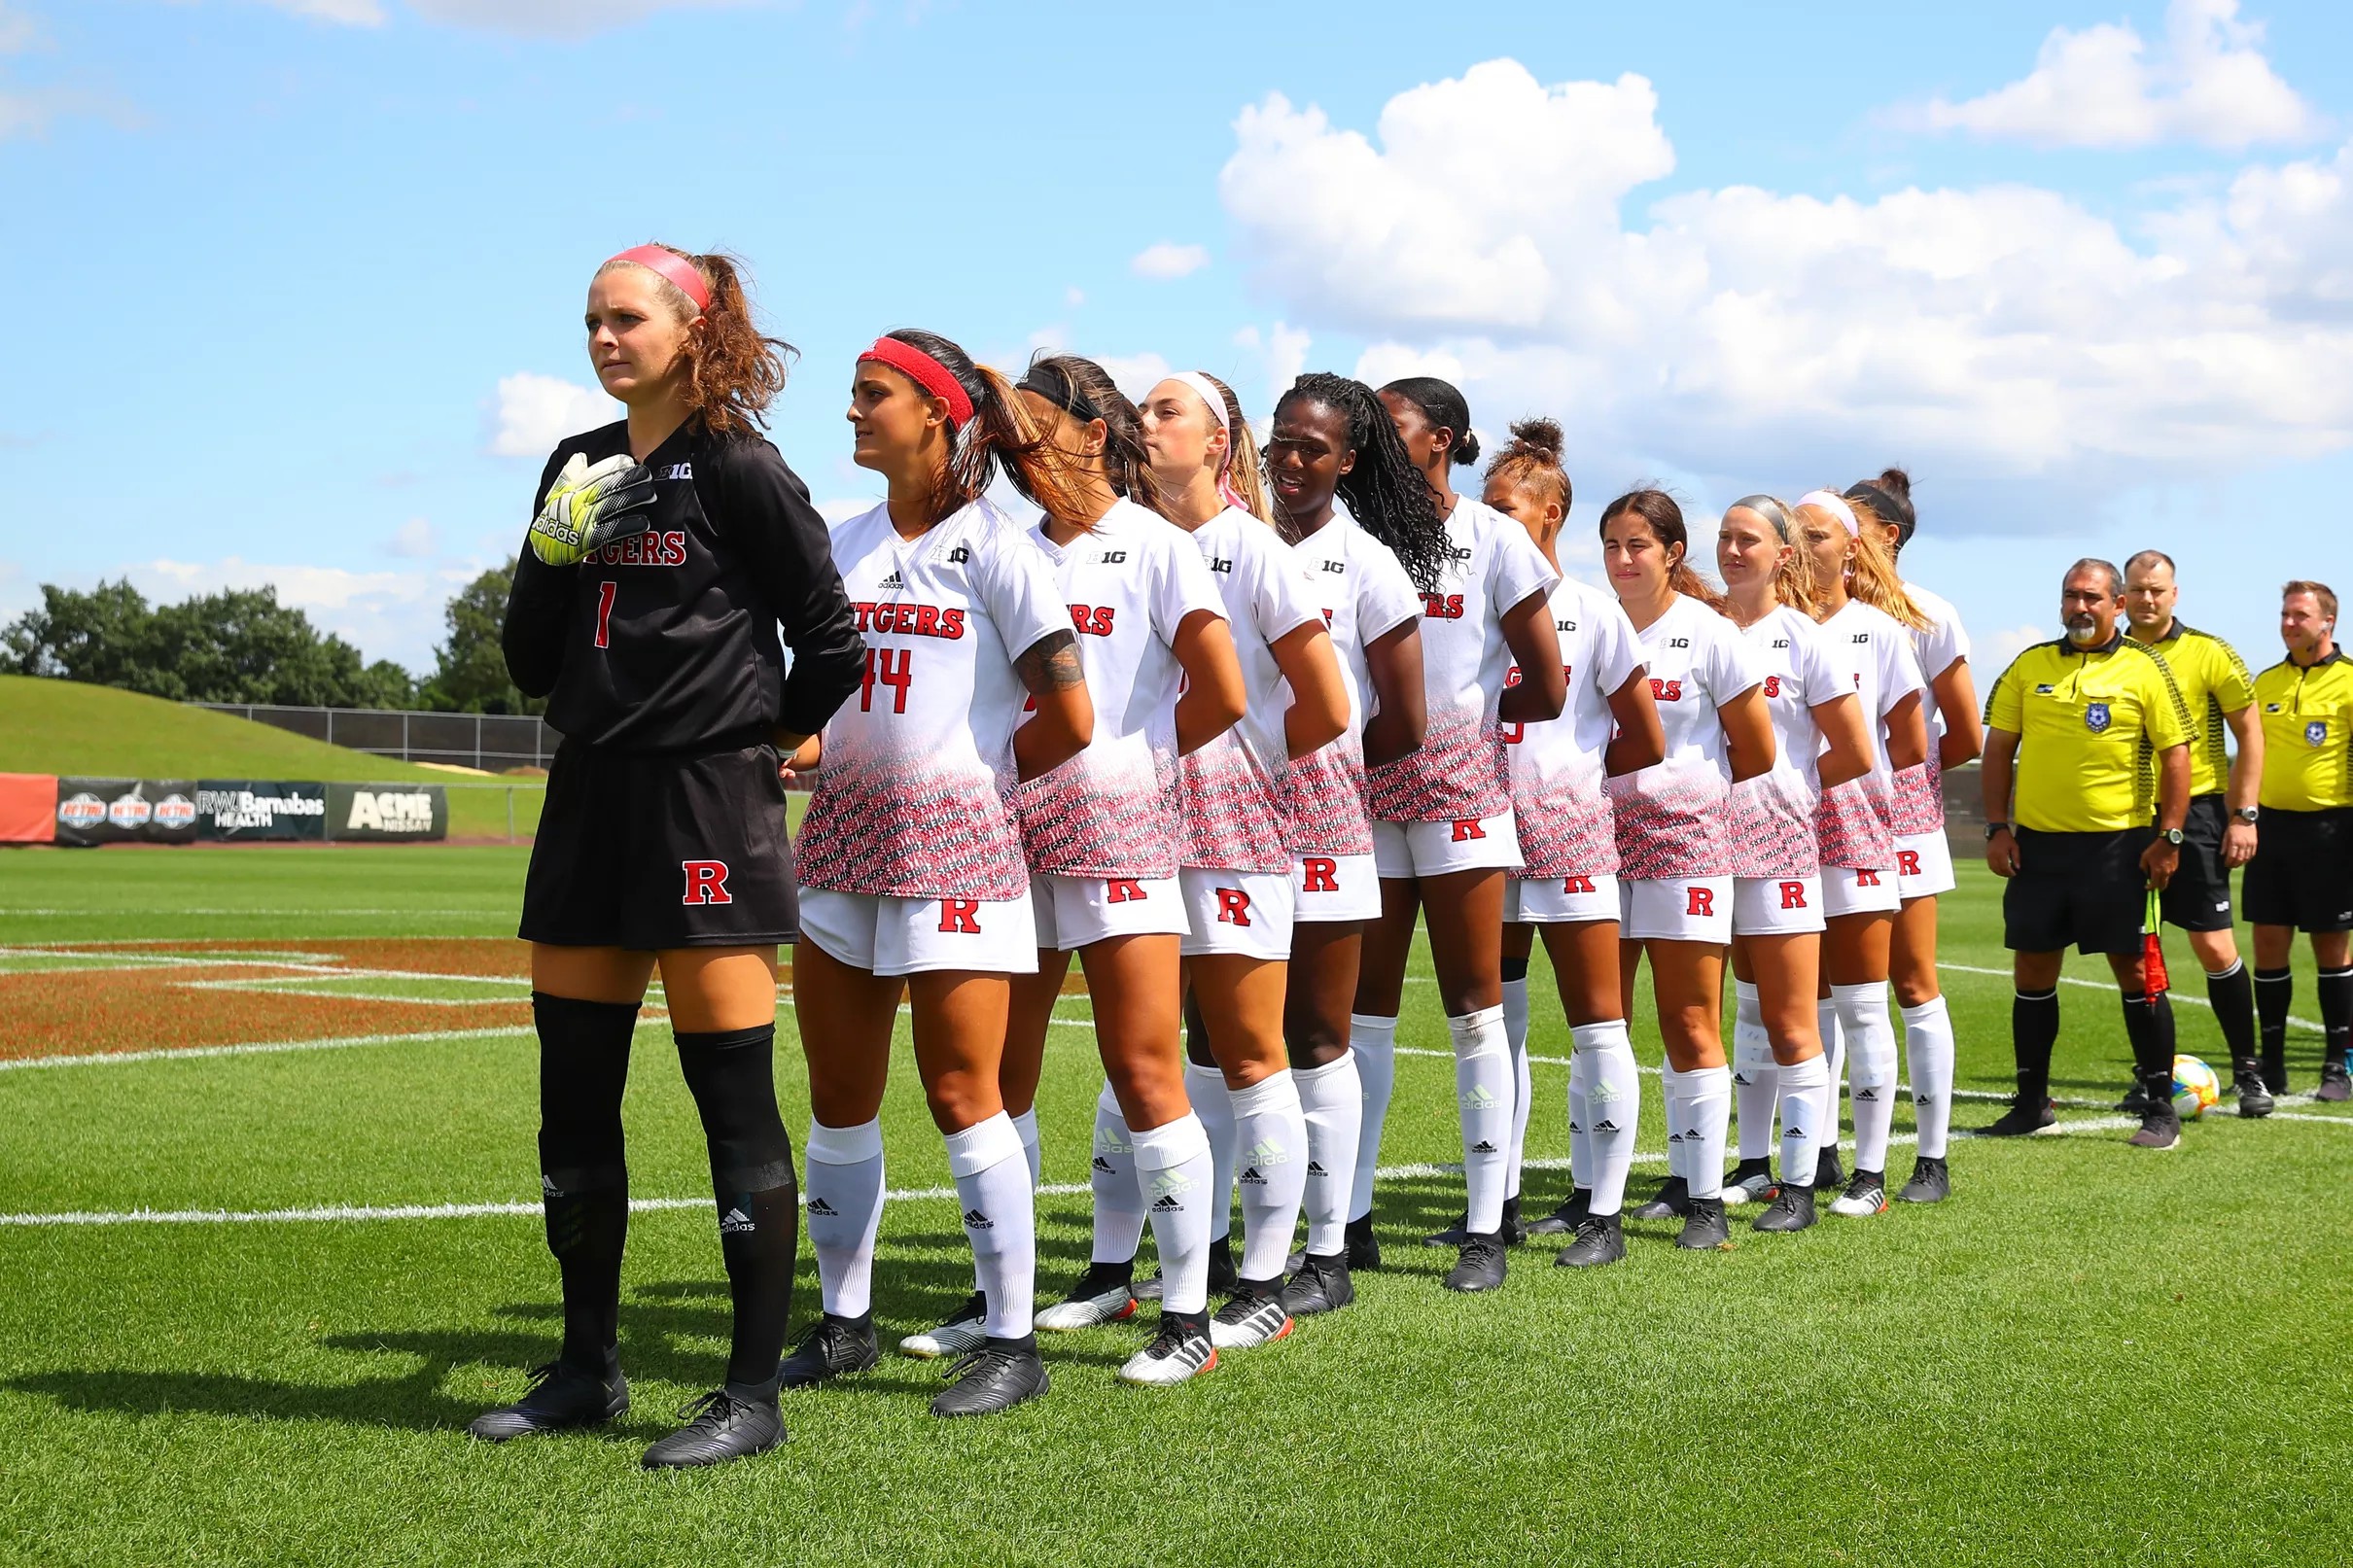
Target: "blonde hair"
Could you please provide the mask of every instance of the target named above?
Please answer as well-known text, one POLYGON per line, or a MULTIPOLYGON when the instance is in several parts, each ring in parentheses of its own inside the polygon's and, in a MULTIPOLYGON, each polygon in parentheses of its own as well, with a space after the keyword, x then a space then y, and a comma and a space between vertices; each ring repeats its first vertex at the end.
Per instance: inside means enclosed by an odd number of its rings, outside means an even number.
POLYGON ((1776 601, 1799 610, 1812 620, 1822 618, 1811 557, 1798 530, 1794 515, 1786 505, 1771 495, 1757 494, 1738 499, 1725 510, 1746 509, 1763 518, 1789 552, 1776 567, 1772 583, 1776 601))
MULTIPOLYGON (((1909 598, 1885 537, 1876 528, 1865 528, 1854 538, 1848 590, 1854 598, 1882 611, 1910 630, 1923 630, 1931 624, 1929 617, 1909 598)), ((1896 519, 1884 517, 1866 501, 1848 496, 1845 500, 1861 520, 1891 528, 1901 526, 1896 519)))
POLYGON ((1217 481, 1230 502, 1271 527, 1274 523, 1273 511, 1265 489, 1260 450, 1234 392, 1224 381, 1206 372, 1195 372, 1221 395, 1228 452, 1217 481))

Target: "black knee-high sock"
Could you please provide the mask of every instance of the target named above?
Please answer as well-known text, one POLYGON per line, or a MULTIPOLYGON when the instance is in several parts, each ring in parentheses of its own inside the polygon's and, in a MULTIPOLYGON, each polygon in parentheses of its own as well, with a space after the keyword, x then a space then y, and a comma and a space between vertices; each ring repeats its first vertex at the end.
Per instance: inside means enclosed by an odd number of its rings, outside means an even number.
POLYGON ((682 1067, 698 1106, 707 1139, 724 1263, 730 1285, 734 1321, 726 1379, 730 1384, 764 1385, 775 1379, 788 1330, 799 1232, 799 1215, 790 1143, 779 1114, 773 1083, 773 1024, 731 1031, 676 1033, 682 1067))
POLYGON ((2039 1108, 2048 1098, 2051 1062, 2059 1027, 2059 1005, 2054 988, 2041 993, 2015 993, 2013 1012, 2014 1052, 2020 1101, 2039 1108))
POLYGON ((2257 1070, 2257 1045, 2254 985, 2243 961, 2234 961, 2225 972, 2207 975, 2207 993, 2231 1058, 2235 1074, 2257 1070))
POLYGON ((2255 999, 2260 1022, 2261 1052, 2265 1083, 2273 1093, 2284 1093, 2287 1088, 2285 1062, 2285 1036, 2294 992, 2292 969, 2284 966, 2274 970, 2258 970, 2254 977, 2255 999))
POLYGON ((2122 997, 2125 1023, 2134 1057, 2136 1078, 2157 1101, 2170 1100, 2176 1039, 2169 996, 2161 993, 2154 996, 2144 993, 2126 993, 2122 997))
POLYGON ((628 1217, 627 1171, 620 1111, 638 1005, 564 998, 534 992, 534 1018, 541 1045, 542 1122, 539 1142, 547 1245, 560 1266, 564 1306, 563 1362, 577 1369, 609 1377, 617 1365, 617 1302, 628 1217))
POLYGON ((2317 978, 2317 991, 2324 1032, 2324 1065, 2342 1068, 2347 1065, 2349 1044, 2353 1046, 2353 967, 2320 971, 2317 978))

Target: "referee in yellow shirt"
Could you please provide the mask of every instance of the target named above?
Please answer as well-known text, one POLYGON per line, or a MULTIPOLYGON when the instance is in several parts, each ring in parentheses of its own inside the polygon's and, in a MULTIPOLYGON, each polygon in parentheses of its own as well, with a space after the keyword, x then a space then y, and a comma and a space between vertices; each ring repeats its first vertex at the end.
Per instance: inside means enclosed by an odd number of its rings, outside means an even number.
POLYGON ((2257 998, 2262 1020, 2262 1071, 2273 1093, 2286 1093, 2285 1033, 2292 994, 2291 955, 2296 929, 2309 933, 2318 971, 2318 997, 2324 1031, 2324 1059, 2315 1098, 2339 1102, 2353 1097, 2347 1069, 2348 1039, 2353 1033, 2353 664, 2333 641, 2337 603, 2329 586, 2300 579, 2283 588, 2280 629, 2288 656, 2257 678, 2254 693, 2267 746, 2261 785, 2262 841, 2245 882, 2245 909, 2254 926, 2257 998))
POLYGON ((2014 954, 2013 1035, 2019 1092, 2011 1110, 1984 1132, 1998 1136, 2032 1132, 2056 1121, 2048 1079, 2060 1018, 2056 991, 2067 944, 2107 957, 2120 985, 2137 1078, 2151 1101, 2129 1141, 2142 1147, 2171 1148, 2181 1132, 2171 1098, 2173 1028, 2169 1004, 2148 994, 2142 972, 2142 930, 2147 888, 2163 889, 2178 866, 2190 795, 2189 715, 2165 660, 2120 632, 2124 576, 2107 561, 2085 559, 2061 582, 2065 639, 2029 647, 1997 679, 1987 702, 1983 775, 1989 867, 2009 882, 2004 897, 2005 944, 2014 954))
MULTIPOLYGON (((2170 557, 2154 549, 2140 551, 2125 563, 2126 635, 2163 656, 2191 716, 2191 795, 2180 865, 2162 892, 2161 921, 2184 931, 2206 976, 2208 996, 2231 1060, 2233 1088, 2241 1117, 2261 1117, 2274 1108, 2258 1063, 2253 983, 2235 944, 2230 875, 2252 859, 2258 844, 2258 791, 2265 752, 2264 734, 2254 709, 2253 676, 2230 644, 2180 621, 2175 566, 2170 557), (2236 742, 2233 757, 2226 740, 2236 742)), ((2136 1113, 2145 1108, 2137 1082, 2119 1108, 2136 1113)))

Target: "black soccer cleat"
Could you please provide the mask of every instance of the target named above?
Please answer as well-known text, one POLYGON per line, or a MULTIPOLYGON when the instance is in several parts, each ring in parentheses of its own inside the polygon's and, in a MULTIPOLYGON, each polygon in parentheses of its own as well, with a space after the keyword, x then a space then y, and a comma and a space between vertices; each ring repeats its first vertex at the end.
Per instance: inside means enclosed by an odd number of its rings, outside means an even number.
POLYGON ((2148 1109, 2143 1113, 2140 1127, 2126 1138, 2131 1146, 2154 1149, 2172 1149, 2179 1145, 2181 1126, 2177 1111, 2169 1098, 2158 1099, 2153 1096, 2148 1109))
POLYGON ((2343 1102, 2353 1098, 2353 1077, 2343 1062, 2324 1063, 2319 1082, 2312 1097, 2316 1101, 2333 1102, 2343 1102))
POLYGON ((626 1381, 615 1366, 608 1379, 556 1360, 532 1369, 527 1392, 513 1404, 484 1412, 469 1424, 468 1433, 486 1442, 502 1443, 522 1437, 600 1425, 628 1411, 630 1402, 626 1381))
POLYGON ((1595 1215, 1588 1212, 1578 1220, 1573 1240, 1556 1256, 1556 1266, 1573 1268, 1598 1267, 1622 1261, 1627 1253, 1620 1214, 1595 1215))
POLYGON ((671 1469, 709 1466, 762 1453, 784 1442, 787 1436, 778 1403, 776 1382, 757 1385, 728 1384, 695 1400, 679 1411, 687 1424, 652 1445, 644 1454, 642 1464, 646 1469, 671 1469))
POLYGON ((2275 1096, 2286 1095, 2289 1091, 2289 1078, 2286 1066, 2283 1048, 2278 1054, 2266 1051, 2261 1056, 2261 1074, 2265 1087, 2275 1096))
POLYGON ((1368 1213, 1360 1218, 1348 1221, 1344 1231, 1348 1265, 1352 1272, 1378 1271, 1383 1267, 1382 1249, 1373 1229, 1372 1215, 1368 1213))
POLYGON ((1591 1193, 1588 1188, 1576 1188, 1568 1198, 1552 1212, 1528 1225, 1528 1234, 1531 1237, 1551 1237, 1573 1234, 1590 1210, 1591 1193))
MULTIPOLYGON (((1524 1245, 1531 1232, 1521 1217, 1521 1199, 1516 1196, 1503 1200, 1501 1233, 1507 1245, 1524 1245)), ((1447 1228, 1423 1237, 1422 1245, 1460 1248, 1468 1236, 1466 1211, 1447 1228)))
POLYGON ((1467 1238, 1467 1212, 1463 1212, 1447 1227, 1437 1232, 1424 1236, 1422 1239, 1422 1244, 1428 1247, 1459 1248, 1467 1238))
POLYGON ((1915 1157, 1914 1169, 1910 1179, 1896 1195, 1897 1201, 1913 1203, 1930 1203, 1943 1202, 1950 1196, 1950 1179, 1946 1158, 1915 1157))
POLYGON ((952 1386, 934 1398, 930 1408, 934 1416, 949 1417, 994 1414, 1046 1394, 1051 1380, 1036 1350, 1033 1336, 1019 1340, 990 1339, 950 1366, 943 1376, 957 1379, 952 1386))
POLYGON ((2232 1093, 2236 1096, 2239 1117, 2246 1119, 2258 1119, 2271 1114, 2275 1107, 2275 1098, 2265 1083, 2260 1069, 2250 1062, 2235 1069, 2232 1093))
POLYGON ((2028 1135, 2056 1124, 2055 1103, 2045 1098, 2036 1104, 2021 1098, 1994 1122, 1977 1131, 1977 1136, 2011 1137, 2028 1135))
POLYGON ((1833 1143, 1818 1148, 1814 1186, 1817 1191, 1829 1191, 1843 1188, 1846 1179, 1837 1145, 1833 1143))
POLYGON ((1691 1201, 1686 1179, 1679 1176, 1667 1177, 1652 1199, 1631 1211, 1631 1217, 1639 1220, 1659 1220, 1683 1217, 1689 1213, 1691 1201))
POLYGON ((1752 1222, 1752 1230, 1767 1233, 1792 1233, 1812 1227, 1817 1220, 1813 1189, 1784 1183, 1779 1185, 1773 1201, 1752 1222))
POLYGON ((1690 1209, 1676 1242, 1677 1247, 1687 1250, 1712 1250, 1728 1246, 1730 1239, 1724 1203, 1720 1198, 1703 1199, 1690 1199, 1690 1209))
POLYGON ((1487 1234, 1471 1233, 1466 1236, 1456 1264, 1442 1281, 1447 1289, 1463 1293, 1482 1293, 1498 1289, 1504 1283, 1507 1268, 1507 1251, 1500 1232, 1487 1234))
POLYGON ((1294 1319, 1336 1311, 1352 1304, 1355 1298, 1346 1252, 1323 1257, 1308 1254, 1282 1288, 1281 1299, 1284 1308, 1294 1319))
POLYGON ((2137 1116, 2145 1114, 2151 1106, 2151 1096, 2147 1087, 2136 1081, 2125 1094, 2115 1107, 2119 1113, 2137 1116))
POLYGON ((779 1367, 779 1386, 784 1389, 809 1388, 836 1377, 868 1371, 879 1364, 879 1349, 871 1313, 856 1320, 828 1314, 823 1315, 805 1330, 779 1367))

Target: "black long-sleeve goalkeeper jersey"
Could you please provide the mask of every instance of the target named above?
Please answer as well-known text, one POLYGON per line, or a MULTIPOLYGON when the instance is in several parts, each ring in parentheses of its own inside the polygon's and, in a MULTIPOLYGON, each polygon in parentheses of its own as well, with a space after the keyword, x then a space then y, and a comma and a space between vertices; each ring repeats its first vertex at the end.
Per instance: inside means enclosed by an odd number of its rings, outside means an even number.
MULTIPOLYGON (((637 751, 684 750, 763 737, 771 727, 815 734, 860 681, 865 650, 831 555, 828 527, 774 446, 757 436, 720 436, 692 417, 645 460, 656 486, 650 531, 604 546, 577 567, 548 567, 526 548, 517 563, 502 644, 513 683, 528 696, 549 696, 548 721, 572 741, 637 751), (792 653, 789 674, 777 631, 792 653)), ((626 421, 565 439, 550 456, 534 500, 535 514, 563 465, 578 451, 593 463, 628 450, 626 421)))

